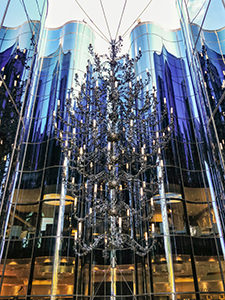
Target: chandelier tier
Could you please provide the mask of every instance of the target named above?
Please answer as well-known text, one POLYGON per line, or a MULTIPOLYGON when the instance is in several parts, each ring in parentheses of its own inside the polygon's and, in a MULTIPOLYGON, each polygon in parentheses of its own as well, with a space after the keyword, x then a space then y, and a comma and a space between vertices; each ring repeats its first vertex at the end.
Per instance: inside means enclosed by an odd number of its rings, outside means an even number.
POLYGON ((67 194, 71 195, 74 199, 74 211, 71 222, 74 229, 74 244, 75 254, 79 256, 85 255, 95 249, 102 249, 104 258, 108 256, 109 251, 120 249, 132 249, 139 255, 143 256, 152 250, 156 243, 154 224, 152 220, 154 213, 154 202, 159 191, 163 178, 163 165, 162 152, 170 140, 173 129, 173 110, 168 111, 166 100, 159 106, 155 88, 151 86, 150 74, 147 69, 143 77, 135 75, 135 66, 142 56, 141 49, 135 58, 131 59, 128 54, 120 56, 121 40, 117 42, 112 40, 110 46, 110 55, 100 56, 93 52, 93 48, 90 44, 89 49, 92 59, 88 64, 82 81, 79 80, 79 75, 75 76, 75 89, 71 90, 64 108, 58 100, 57 111, 53 113, 55 131, 64 156, 63 179, 67 194))

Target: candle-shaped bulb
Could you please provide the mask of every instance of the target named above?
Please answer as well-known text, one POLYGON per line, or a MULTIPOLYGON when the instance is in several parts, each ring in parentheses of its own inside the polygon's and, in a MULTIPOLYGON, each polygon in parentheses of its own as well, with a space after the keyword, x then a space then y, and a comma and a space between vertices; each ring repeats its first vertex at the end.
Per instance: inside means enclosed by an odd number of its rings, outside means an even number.
POLYGON ((117 89, 118 85, 118 82, 116 80, 115 82, 115 86, 117 89))
POLYGON ((122 191, 123 189, 122 185, 120 184, 119 186, 119 190, 122 191))
POLYGON ((164 97, 164 104, 166 104, 166 97, 164 97))
POLYGON ((144 234, 145 240, 147 243, 148 239, 148 233, 146 232, 144 234))
POLYGON ((111 149, 111 142, 108 142, 108 147, 107 148, 109 152, 111 149))
POLYGON ((93 126, 95 129, 96 125, 96 120, 94 118, 93 122, 93 126))
POLYGON ((77 197, 75 197, 74 201, 74 205, 75 209, 77 205, 77 199, 78 201, 77 197))
POLYGON ((82 230, 82 222, 79 222, 78 224, 78 228, 79 236, 81 236, 82 230))
POLYGON ((120 229, 122 226, 122 217, 119 217, 118 222, 120 229))
POLYGON ((154 199, 152 197, 150 201, 151 203, 151 207, 155 206, 154 205, 154 199))
POLYGON ((129 84, 129 88, 132 88, 132 82, 130 80, 129 84))
POLYGON ((94 192, 96 195, 97 191, 97 184, 95 182, 94 187, 94 192))
POLYGON ((67 165, 67 159, 65 157, 63 164, 64 167, 68 166, 67 165))
POLYGON ((74 236, 75 242, 77 239, 77 235, 78 237, 77 230, 75 230, 75 231, 74 236))
POLYGON ((152 233, 156 232, 155 231, 155 225, 156 224, 152 223, 152 233))
POLYGON ((133 127, 134 123, 133 119, 131 119, 130 122, 130 126, 133 127))
POLYGON ((170 110, 171 114, 173 114, 173 107, 171 107, 170 110))
POLYGON ((127 214, 128 218, 130 215, 130 211, 131 210, 127 209, 127 214))
POLYGON ((58 100, 57 103, 58 106, 60 106, 60 100, 58 100))
POLYGON ((92 214, 92 208, 89 209, 89 214, 92 214))
POLYGON ((79 150, 81 156, 82 154, 83 156, 83 147, 80 147, 80 152, 79 150))

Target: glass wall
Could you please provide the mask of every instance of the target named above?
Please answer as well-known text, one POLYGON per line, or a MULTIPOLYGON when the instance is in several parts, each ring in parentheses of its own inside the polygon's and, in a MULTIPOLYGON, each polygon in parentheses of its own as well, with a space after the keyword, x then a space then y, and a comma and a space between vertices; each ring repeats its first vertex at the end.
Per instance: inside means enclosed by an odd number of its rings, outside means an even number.
MULTIPOLYGON (((217 29, 218 23, 213 21, 212 14, 219 13, 216 15, 220 20, 219 14, 224 12, 224 1, 212 1, 208 10, 203 10, 202 19, 201 26, 191 23, 192 19, 192 5, 186 6, 183 0, 177 2, 178 10, 180 14, 182 30, 185 38, 185 45, 189 58, 192 57, 190 61, 190 71, 195 83, 195 88, 198 92, 199 97, 197 102, 201 109, 201 117, 206 137, 209 146, 207 155, 209 166, 208 166, 211 171, 211 176, 210 181, 212 182, 211 193, 215 195, 215 201, 219 208, 219 215, 220 219, 218 220, 220 235, 224 234, 225 227, 224 224, 224 183, 225 169, 224 134, 224 87, 224 74, 225 64, 224 55, 225 51, 224 44, 224 40, 225 28, 217 29), (212 31, 203 29, 208 26, 210 19, 212 31)), ((224 26, 224 22, 221 24, 224 26)))
MULTIPOLYGON (((8 185, 7 170, 16 165, 16 157, 18 153, 19 147, 25 128, 23 117, 26 113, 27 106, 29 101, 28 96, 30 92, 33 73, 35 67, 37 50, 43 22, 46 15, 47 5, 47 1, 40 1, 38 7, 36 2, 33 8, 33 22, 29 18, 29 14, 25 15, 24 8, 21 3, 10 1, 3 1, 1 13, 0 42, 0 120, 0 180, 1 184, 0 195, 2 206, 4 201, 4 188, 8 185), (15 9, 17 9, 18 15, 15 14, 15 9), (17 26, 19 20, 19 26, 17 26)), ((30 1, 30 6, 32 1, 30 1)))
MULTIPOLYGON (((53 112, 59 106, 62 116, 65 112, 66 100, 70 95, 75 73, 84 74, 89 57, 88 44, 94 44, 95 37, 92 28, 81 22, 69 22, 58 28, 51 29, 43 28, 43 20, 39 17, 40 5, 43 5, 43 17, 46 10, 44 3, 37 1, 33 13, 28 1, 17 2, 26 4, 23 17, 29 17, 38 21, 25 20, 25 24, 13 28, 2 26, 0 32, 0 120, 0 151, 1 167, 4 172, 0 172, 1 188, 1 198, 0 299, 26 299, 39 300, 74 299, 139 300, 196 299, 209 300, 224 299, 225 286, 224 275, 224 267, 225 247, 223 235, 223 220, 224 208, 222 194, 223 174, 221 154, 224 148, 224 88, 224 30, 202 32, 200 40, 197 45, 200 72, 195 72, 188 40, 191 36, 183 25, 182 30, 168 31, 148 22, 138 24, 131 33, 131 51, 132 57, 136 56, 141 47, 142 57, 135 65, 137 76, 146 77, 146 67, 151 75, 151 88, 155 87, 158 101, 159 119, 163 110, 167 109, 166 123, 172 120, 172 114, 175 122, 171 141, 166 149, 162 152, 165 177, 160 193, 153 196, 154 210, 153 222, 156 240, 156 246, 152 252, 141 258, 129 249, 118 249, 112 254, 116 264, 112 265, 112 257, 103 256, 102 251, 97 249, 82 257, 76 256, 74 248, 75 230, 73 217, 75 199, 66 191, 62 180, 63 158, 53 125, 53 112), (218 138, 221 152, 217 152, 218 138)), ((5 12, 9 13, 12 8, 9 1, 4 1, 5 12)), ((198 36, 199 26, 193 26, 194 37, 198 36)), ((11 22, 10 13, 7 18, 2 15, 4 22, 11 22)))
MULTIPOLYGON (((18 176, 18 172, 19 165, 24 163, 19 159, 26 128, 28 125, 25 116, 27 115, 34 78, 34 74, 37 67, 37 55, 39 44, 47 9, 47 1, 39 1, 38 6, 34 1, 30 1, 28 7, 33 9, 33 21, 29 18, 30 14, 30 9, 26 14, 22 3, 10 1, 3 1, 1 8, 0 47, 0 185, 0 219, 1 229, 0 234, 1 238, 0 251, 0 259, 1 265, 0 269, 1 279, 0 285, 4 287, 1 294, 4 295, 4 289, 8 290, 13 295, 17 295, 19 289, 22 288, 15 284, 14 277, 11 277, 9 269, 10 261, 6 261, 5 251, 12 245, 9 241, 19 237, 22 232, 21 227, 17 222, 23 222, 23 217, 15 215, 14 197, 14 193, 18 176), (15 217, 15 226, 12 225, 12 221, 15 217)), ((17 247, 19 243, 15 243, 14 252, 10 249, 11 253, 11 257, 16 257, 16 252, 21 250, 17 247)), ((28 265, 22 271, 27 275, 28 265)), ((18 275, 20 285, 22 281, 18 275)))
MULTIPOLYGON (((2 235, 1 281, 1 295, 4 299, 13 296, 67 294, 74 294, 75 274, 79 274, 78 262, 74 259, 73 244, 74 234, 71 228, 71 214, 73 210, 73 198, 67 194, 64 209, 64 214, 60 218, 61 170, 61 152, 59 144, 56 142, 53 124, 53 111, 56 107, 59 99, 61 100, 61 108, 63 112, 68 91, 73 87, 75 72, 80 73, 84 72, 88 58, 88 45, 94 43, 93 31, 85 24, 77 22, 70 22, 59 28, 53 29, 44 29, 41 40, 38 45, 37 52, 37 66, 32 71, 32 82, 26 100, 25 112, 23 117, 24 127, 24 133, 20 135, 21 141, 16 172, 11 171, 14 175, 14 184, 5 196, 7 212, 3 211, 1 216, 5 229, 2 235), (59 222, 63 227, 59 238, 57 228, 59 222), (60 238, 60 249, 56 246, 60 238)), ((4 48, 2 58, 10 60, 10 52, 14 63, 16 54, 19 68, 22 63, 22 59, 28 51, 23 50, 31 44, 30 27, 33 23, 26 23, 16 28, 3 28, 9 35, 13 33, 14 39, 10 47, 8 43, 7 34, 3 36, 2 44, 4 48), (19 58, 18 49, 22 49, 21 60, 19 58)), ((28 73, 30 69, 25 64, 24 68, 28 73)), ((87 261, 84 265, 84 270, 87 270, 87 261)), ((85 282, 90 280, 85 276, 85 282)), ((20 74, 18 70, 16 76, 20 74)))
POLYGON ((137 54, 137 49, 141 48, 143 55, 136 67, 138 75, 142 74, 144 77, 146 67, 151 70, 152 80, 152 85, 156 87, 159 107, 168 106, 168 119, 171 113, 169 109, 172 105, 175 119, 175 127, 172 140, 167 150, 163 152, 166 178, 165 183, 166 205, 162 205, 163 199, 157 199, 158 205, 156 217, 156 228, 160 242, 153 255, 153 294, 170 292, 170 297, 180 299, 217 299, 224 294, 224 242, 221 231, 217 228, 222 224, 219 215, 220 208, 215 198, 215 193, 212 183, 212 176, 208 160, 210 153, 208 140, 202 119, 202 103, 204 99, 195 86, 189 67, 190 63, 187 56, 182 31, 166 31, 150 23, 143 23, 135 27, 131 34, 131 49, 133 57, 137 54), (169 276, 162 277, 162 260, 165 264, 163 273, 169 276), (165 230, 168 225, 169 230, 165 230))
MULTIPOLYGON (((195 89, 198 90, 198 97, 197 105, 201 106, 201 117, 203 124, 206 137, 210 145, 208 153, 208 158, 212 167, 212 179, 219 207, 220 207, 221 221, 222 228, 224 233, 224 209, 222 203, 224 199, 225 154, 224 151, 224 92, 225 85, 224 76, 225 63, 224 56, 225 51, 224 44, 224 40, 225 28, 210 30, 203 29, 207 25, 203 22, 203 28, 196 24, 190 23, 192 11, 191 6, 186 7, 183 1, 176 1, 181 18, 181 23, 182 29, 185 39, 185 46, 190 63, 190 71, 195 83, 195 89)), ((224 11, 224 3, 213 1, 205 17, 206 21, 212 19, 211 13, 218 11, 218 6, 223 13, 224 11)))

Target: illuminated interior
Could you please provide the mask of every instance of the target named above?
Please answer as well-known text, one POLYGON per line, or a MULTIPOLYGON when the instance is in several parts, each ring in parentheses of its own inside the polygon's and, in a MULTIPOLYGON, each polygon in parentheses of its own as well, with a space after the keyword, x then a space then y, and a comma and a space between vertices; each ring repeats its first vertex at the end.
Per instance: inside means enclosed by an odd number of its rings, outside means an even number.
POLYGON ((1 235, 0 260, 0 299, 61 300, 68 299, 79 300, 100 299, 113 300, 154 300, 212 300, 225 299, 224 183, 225 115, 224 79, 225 73, 225 27, 217 30, 206 30, 198 25, 188 23, 187 11, 182 0, 177 0, 177 6, 180 16, 182 28, 170 31, 152 23, 139 21, 130 33, 130 56, 135 57, 140 47, 143 55, 135 67, 138 76, 144 76, 147 68, 151 75, 151 86, 156 87, 159 112, 165 104, 173 108, 175 124, 171 140, 163 154, 165 179, 163 187, 165 199, 159 193, 153 196, 154 213, 151 228, 156 239, 156 245, 151 252, 142 257, 130 249, 114 249, 116 264, 112 264, 111 256, 104 257, 100 247, 81 257, 75 256, 74 241, 77 234, 73 218, 75 198, 68 192, 63 197, 63 155, 55 134, 52 117, 59 99, 63 111, 69 91, 74 85, 74 73, 84 74, 89 57, 88 46, 95 43, 95 30, 83 21, 71 21, 57 28, 45 28, 44 24, 48 1, 40 1, 40 14, 34 12, 34 21, 29 20, 19 26, 12 27, 0 26, 0 33, 0 223, 1 235))

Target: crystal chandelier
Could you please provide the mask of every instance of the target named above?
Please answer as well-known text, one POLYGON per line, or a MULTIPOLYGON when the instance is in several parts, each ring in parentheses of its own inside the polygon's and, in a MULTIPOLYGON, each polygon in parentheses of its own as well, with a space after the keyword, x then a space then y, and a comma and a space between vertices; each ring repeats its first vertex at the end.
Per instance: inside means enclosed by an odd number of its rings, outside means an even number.
POLYGON ((60 143, 64 158, 63 177, 66 193, 74 197, 74 212, 72 218, 72 225, 74 229, 74 247, 76 255, 80 256, 85 255, 95 249, 103 249, 103 257, 108 257, 108 252, 116 249, 132 249, 139 255, 143 256, 152 250, 156 243, 154 224, 152 220, 154 213, 154 202, 159 191, 160 185, 163 180, 163 172, 158 172, 159 168, 163 169, 162 153, 169 141, 173 130, 173 112, 171 108, 170 119, 167 112, 167 105, 165 97, 159 109, 155 87, 150 88, 150 74, 147 69, 143 77, 137 77, 134 69, 137 62, 142 56, 140 49, 135 59, 131 59, 128 54, 120 56, 121 40, 117 42, 112 40, 110 46, 110 55, 100 56, 94 52, 91 44, 88 49, 93 59, 89 61, 82 82, 76 74, 75 78, 76 89, 71 91, 64 108, 58 100, 57 111, 53 112, 54 125, 57 139, 60 143))

